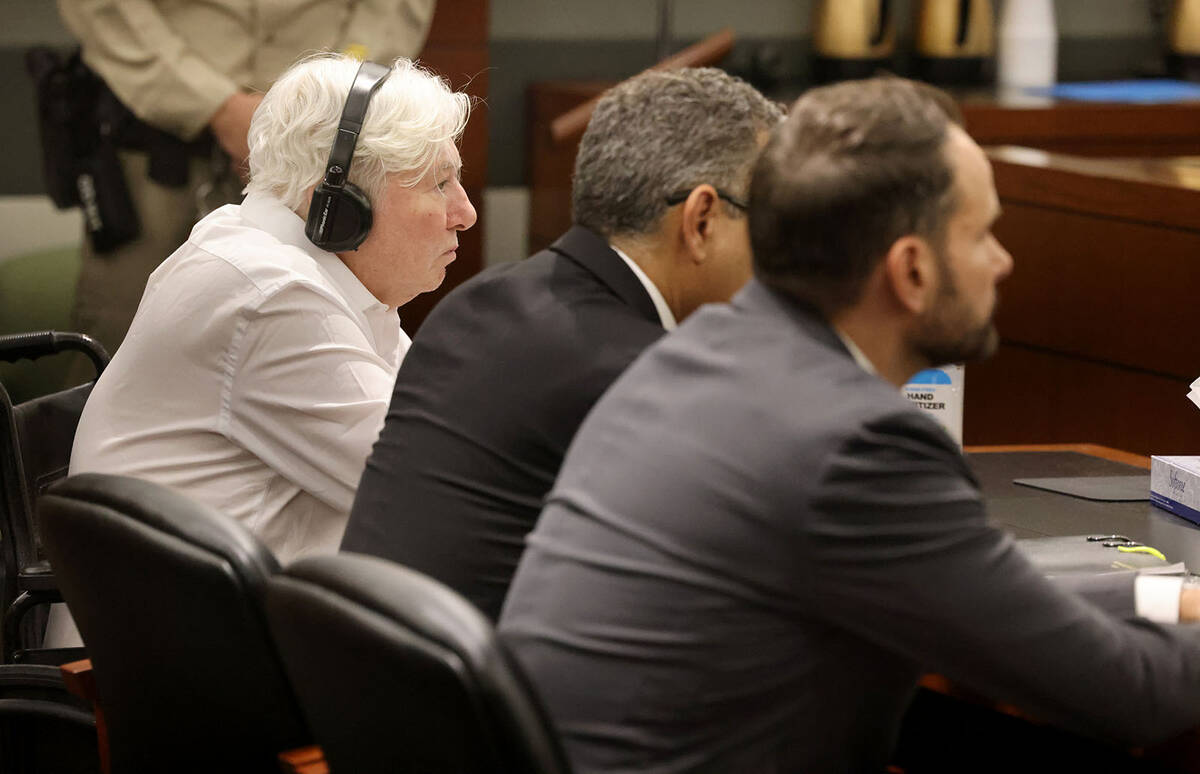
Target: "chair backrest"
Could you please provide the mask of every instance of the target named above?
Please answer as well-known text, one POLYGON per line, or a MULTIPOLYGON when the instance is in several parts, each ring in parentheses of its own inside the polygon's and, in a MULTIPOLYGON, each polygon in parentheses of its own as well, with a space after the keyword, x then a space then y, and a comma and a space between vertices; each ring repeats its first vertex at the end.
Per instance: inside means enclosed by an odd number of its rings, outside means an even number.
POLYGON ((269 635, 262 605, 267 579, 279 568, 269 550, 232 519, 157 484, 122 476, 83 473, 55 484, 43 497, 41 508, 43 539, 63 593, 94 665, 99 704, 105 714, 113 771, 125 772, 187 770, 211 767, 215 772, 274 771, 277 752, 312 742, 269 635))
MULTIPOLYGON (((34 562, 40 555, 35 517, 38 498, 51 484, 67 475, 74 435, 85 403, 93 386, 91 382, 12 406, 4 389, 0 384, 0 486, 4 492, 3 517, 6 576, 11 562, 15 570, 34 562)), ((3 601, 11 603, 11 596, 3 601)))
POLYGON ((570 770, 557 738, 529 682, 479 611, 451 589, 413 570, 373 557, 344 554, 300 560, 269 581, 267 613, 280 653, 331 771, 364 774, 401 771, 454 773, 564 774, 570 770))
MULTIPOLYGON (((17 572, 37 561, 41 554, 35 518, 38 497, 52 483, 66 476, 76 429, 84 406, 95 382, 86 383, 14 405, 4 386, 0 383, 0 548, 3 558, 3 582, 0 586, 0 610, 7 610, 17 594, 15 582, 17 572)), ((95 339, 80 334, 42 332, 0 336, 0 362, 13 362, 27 358, 32 360, 66 351, 81 351, 92 361, 98 377, 108 361, 108 355, 95 339)))

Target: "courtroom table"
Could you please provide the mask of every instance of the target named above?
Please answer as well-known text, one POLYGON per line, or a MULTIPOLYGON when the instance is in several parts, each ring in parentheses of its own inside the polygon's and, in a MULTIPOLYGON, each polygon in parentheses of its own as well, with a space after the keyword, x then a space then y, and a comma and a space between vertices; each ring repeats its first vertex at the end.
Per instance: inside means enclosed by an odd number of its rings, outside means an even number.
POLYGON ((1200 526, 1150 504, 1148 500, 1136 502, 1105 502, 1089 500, 1014 484, 1013 480, 1019 478, 1134 475, 1148 474, 1149 458, 1088 444, 965 447, 969 464, 978 477, 991 521, 1003 527, 1017 538, 1031 538, 1091 534, 1119 534, 1160 549, 1171 562, 1183 562, 1200 571, 1200 526))
MULTIPOLYGON (((1195 731, 1145 751, 1137 751, 1132 761, 1121 751, 1029 720, 1017 707, 1001 706, 938 675, 926 675, 903 726, 895 760, 913 771, 944 770, 954 762, 975 771, 1060 770, 1116 771, 1133 762, 1144 763, 1155 771, 1200 772, 1200 733, 1195 731), (1048 758, 1038 747, 1054 750, 1048 758)), ((1015 478, 1110 476, 1148 474, 1150 461, 1147 457, 1092 444, 965 446, 966 457, 978 478, 990 520, 1019 538, 1095 534, 1120 534, 1161 549, 1171 562, 1183 561, 1191 568, 1200 568, 1200 527, 1146 502, 1098 502, 1013 484, 1015 478)))

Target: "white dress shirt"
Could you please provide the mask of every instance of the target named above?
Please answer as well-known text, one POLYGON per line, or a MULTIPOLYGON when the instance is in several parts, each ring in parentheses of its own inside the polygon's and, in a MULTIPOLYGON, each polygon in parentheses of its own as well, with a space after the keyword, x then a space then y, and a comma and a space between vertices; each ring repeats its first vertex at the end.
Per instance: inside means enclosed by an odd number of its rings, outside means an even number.
POLYGON ((152 274, 128 335, 94 389, 82 415, 73 449, 70 473, 93 471, 130 475, 165 484, 240 521, 286 563, 307 554, 337 551, 365 460, 382 426, 400 361, 409 344, 396 312, 374 298, 337 256, 313 246, 303 235, 304 221, 273 197, 252 194, 240 205, 223 206, 196 225, 187 241, 152 274))
POLYGON ((677 321, 661 292, 645 273, 639 265, 617 247, 610 245, 611 249, 619 256, 632 271, 649 295, 658 314, 663 328, 668 331, 674 330, 677 326, 677 321))

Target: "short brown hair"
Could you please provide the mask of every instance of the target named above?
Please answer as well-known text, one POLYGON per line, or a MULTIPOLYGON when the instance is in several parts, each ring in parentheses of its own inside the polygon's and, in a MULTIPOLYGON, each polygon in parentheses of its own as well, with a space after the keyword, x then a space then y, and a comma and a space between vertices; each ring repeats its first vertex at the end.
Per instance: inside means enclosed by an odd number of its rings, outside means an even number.
POLYGON ((907 234, 920 234, 940 244, 954 201, 954 174, 944 150, 949 125, 961 123, 959 111, 948 95, 928 85, 888 75, 813 89, 797 100, 785 122, 777 128, 755 166, 750 187, 750 230, 757 278, 829 314, 856 302, 866 279, 894 241, 907 234))

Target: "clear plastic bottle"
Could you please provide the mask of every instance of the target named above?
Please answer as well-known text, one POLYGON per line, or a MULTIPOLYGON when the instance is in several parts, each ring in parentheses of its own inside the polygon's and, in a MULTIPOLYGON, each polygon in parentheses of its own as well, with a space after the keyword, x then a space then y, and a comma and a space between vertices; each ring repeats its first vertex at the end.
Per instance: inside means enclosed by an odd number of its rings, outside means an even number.
POLYGON ((1005 0, 1000 16, 997 53, 997 83, 1002 91, 1052 86, 1057 80, 1057 31, 1053 0, 1005 0))

